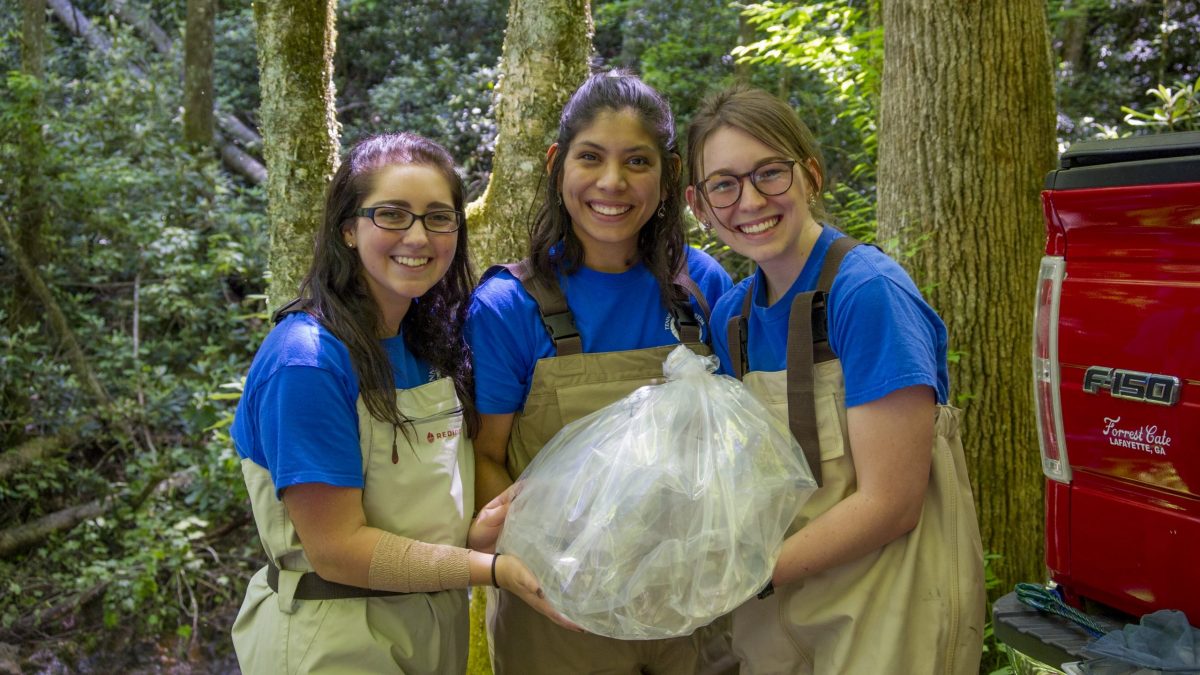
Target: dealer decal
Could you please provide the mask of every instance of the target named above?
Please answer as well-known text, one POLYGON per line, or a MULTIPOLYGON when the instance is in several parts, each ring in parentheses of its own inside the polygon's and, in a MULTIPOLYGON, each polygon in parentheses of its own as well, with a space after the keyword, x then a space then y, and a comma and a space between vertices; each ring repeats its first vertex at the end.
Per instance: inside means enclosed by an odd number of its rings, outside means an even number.
POLYGON ((1103 433, 1107 438, 1110 445, 1138 450, 1153 455, 1166 455, 1172 440, 1170 435, 1165 429, 1161 429, 1156 425, 1143 425, 1136 427, 1124 427, 1120 426, 1121 418, 1105 417, 1103 433))

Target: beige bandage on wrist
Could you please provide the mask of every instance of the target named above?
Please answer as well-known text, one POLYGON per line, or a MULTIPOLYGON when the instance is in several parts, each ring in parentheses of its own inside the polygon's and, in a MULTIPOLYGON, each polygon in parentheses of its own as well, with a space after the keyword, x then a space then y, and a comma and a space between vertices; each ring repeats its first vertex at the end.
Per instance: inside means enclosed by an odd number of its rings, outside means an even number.
POLYGON ((469 584, 469 550, 452 546, 426 543, 384 532, 373 551, 368 574, 368 585, 369 589, 402 592, 432 592, 444 590, 466 588, 469 584))

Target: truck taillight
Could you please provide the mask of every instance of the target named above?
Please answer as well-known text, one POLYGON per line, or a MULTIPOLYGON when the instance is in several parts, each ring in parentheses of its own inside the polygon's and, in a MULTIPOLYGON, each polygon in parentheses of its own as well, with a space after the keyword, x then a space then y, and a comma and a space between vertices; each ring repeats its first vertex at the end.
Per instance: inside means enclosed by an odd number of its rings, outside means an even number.
POLYGON ((1071 476, 1063 430, 1060 391, 1060 375, 1058 353, 1058 323, 1061 286, 1065 270, 1065 262, 1062 257, 1047 256, 1042 259, 1038 280, 1033 329, 1033 387, 1043 472, 1048 478, 1062 482, 1070 482, 1071 476))

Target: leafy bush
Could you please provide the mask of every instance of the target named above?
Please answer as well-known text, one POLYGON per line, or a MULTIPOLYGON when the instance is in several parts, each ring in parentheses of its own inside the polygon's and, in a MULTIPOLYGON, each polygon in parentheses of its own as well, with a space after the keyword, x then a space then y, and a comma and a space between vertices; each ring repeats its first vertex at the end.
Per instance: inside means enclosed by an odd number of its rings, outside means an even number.
MULTIPOLYGON (((77 528, 55 533, 0 562, 7 588, 0 601, 0 643, 68 635, 82 624, 113 628, 104 651, 120 655, 119 645, 176 634, 194 647, 209 642, 227 648, 226 626, 209 624, 203 617, 229 615, 213 609, 237 604, 255 545, 236 459, 228 438, 207 429, 229 410, 229 401, 210 400, 205 394, 242 375, 264 329, 262 320, 248 316, 247 297, 262 289, 267 245, 262 193, 237 184, 217 166, 216 156, 190 156, 180 144, 176 66, 151 59, 144 46, 112 22, 98 27, 111 32, 115 45, 107 58, 64 44, 73 39, 55 29, 45 77, 40 84, 17 72, 11 42, 15 29, 6 18, 0 28, 6 77, 0 91, 0 161, 11 167, 41 137, 39 173, 44 183, 41 244, 49 257, 38 269, 105 394, 107 402, 81 384, 81 372, 69 363, 59 334, 41 324, 42 308, 34 316, 0 315, 0 397, 6 413, 0 427, 7 449, 36 438, 58 438, 49 456, 0 479, 0 529, 8 531, 73 506, 95 507, 77 528), (35 119, 41 132, 31 139, 18 133, 35 119), (215 543, 232 533, 235 543, 215 543), (37 85, 41 99, 27 95, 37 85)), ((16 306, 14 251, 0 251, 0 307, 16 306)), ((16 180, 0 182, 0 215, 11 222, 22 206, 16 180)))

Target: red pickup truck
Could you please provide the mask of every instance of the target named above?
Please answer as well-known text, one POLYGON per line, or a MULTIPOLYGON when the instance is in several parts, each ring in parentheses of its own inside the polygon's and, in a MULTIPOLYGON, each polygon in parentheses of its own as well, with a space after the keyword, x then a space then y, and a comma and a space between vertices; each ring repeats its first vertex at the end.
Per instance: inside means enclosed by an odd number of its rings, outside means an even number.
MULTIPOLYGON (((1200 625, 1200 131, 1077 143, 1061 156, 1060 168, 1048 174, 1042 195, 1047 241, 1038 279, 1033 340, 1033 383, 1045 489, 1045 560, 1050 580, 1067 604, 1097 618, 1109 630, 1158 609, 1183 610, 1192 626, 1200 625)), ((995 635, 1021 658, 1031 658, 1058 669, 1066 662, 1085 660, 1080 651, 1090 637, 1068 621, 1030 609, 1010 594, 994 604, 995 635)))

